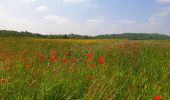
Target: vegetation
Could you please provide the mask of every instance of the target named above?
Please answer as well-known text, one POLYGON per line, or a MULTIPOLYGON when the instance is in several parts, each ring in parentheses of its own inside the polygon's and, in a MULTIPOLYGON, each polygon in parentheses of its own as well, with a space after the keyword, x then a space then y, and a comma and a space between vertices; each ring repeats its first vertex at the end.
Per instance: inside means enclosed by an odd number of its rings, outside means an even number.
POLYGON ((51 38, 66 39, 122 39, 137 40, 155 40, 166 39, 170 39, 170 36, 161 34, 153 33, 154 34, 144 33, 130 33, 114 34, 109 34, 94 36, 81 35, 77 35, 72 33, 67 35, 68 34, 62 35, 63 34, 55 35, 44 35, 36 33, 31 33, 26 31, 24 32, 10 31, 4 30, 0 30, 0 37, 14 37, 12 36, 19 37, 30 37, 45 38, 51 38))
POLYGON ((156 39, 157 40, 162 39, 166 39, 170 38, 170 36, 166 35, 159 34, 155 33, 151 34, 147 33, 125 33, 121 34, 117 34, 105 35, 100 35, 95 37, 98 38, 124 38, 132 40, 152 40, 156 39))
POLYGON ((147 40, 141 41, 113 39, 67 39, 50 39, 22 37, 0 37, 0 99, 5 100, 15 100, 13 99, 22 100, 94 100, 151 100, 155 96, 160 96, 162 100, 170 100, 170 40, 147 40))

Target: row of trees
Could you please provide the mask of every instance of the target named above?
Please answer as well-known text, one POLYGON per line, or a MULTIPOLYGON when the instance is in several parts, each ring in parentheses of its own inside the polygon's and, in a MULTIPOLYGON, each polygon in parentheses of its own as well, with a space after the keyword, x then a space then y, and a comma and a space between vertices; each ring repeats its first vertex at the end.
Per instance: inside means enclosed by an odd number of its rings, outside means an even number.
POLYGON ((142 40, 157 39, 170 39, 170 36, 161 34, 154 33, 150 34, 152 33, 130 33, 114 34, 108 34, 93 36, 82 35, 72 34, 73 33, 69 34, 67 34, 61 35, 63 34, 53 35, 44 35, 36 33, 26 32, 28 31, 23 32, 23 31, 20 32, 14 31, 0 30, 0 37, 33 37, 37 38, 35 37, 40 38, 55 38, 70 39, 76 39, 74 38, 81 39, 93 39, 91 38, 98 39, 109 39, 116 38, 123 39, 138 40, 142 40))
POLYGON ((113 34, 99 35, 95 37, 98 38, 124 38, 132 40, 143 40, 158 39, 170 39, 170 36, 162 34, 152 33, 123 33, 121 34, 113 34))

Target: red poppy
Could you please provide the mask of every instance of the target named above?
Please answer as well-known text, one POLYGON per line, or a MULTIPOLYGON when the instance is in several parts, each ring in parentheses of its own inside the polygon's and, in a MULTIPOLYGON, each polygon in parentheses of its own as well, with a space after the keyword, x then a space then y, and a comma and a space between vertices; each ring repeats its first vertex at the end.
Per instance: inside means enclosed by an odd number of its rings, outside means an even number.
POLYGON ((75 57, 73 57, 70 61, 70 62, 74 62, 75 61, 75 57))
POLYGON ((9 53, 8 58, 12 58, 12 54, 10 54, 9 53))
POLYGON ((92 75, 88 75, 88 79, 91 80, 93 79, 92 75))
POLYGON ((51 61, 55 61, 56 58, 55 57, 51 57, 50 59, 51 61))
POLYGON ((67 61, 67 59, 62 60, 66 63, 67 61))
POLYGON ((104 59, 101 55, 99 58, 99 64, 103 64, 104 63, 104 59))
POLYGON ((0 55, 0 58, 4 58, 4 56, 2 55, 0 55))
POLYGON ((94 53, 90 53, 85 55, 88 57, 91 57, 93 54, 94 53))
POLYGON ((93 70, 94 67, 94 64, 90 64, 90 66, 93 70))
POLYGON ((51 55, 55 55, 55 51, 53 51, 52 50, 51 55))
POLYGON ((66 55, 70 55, 70 52, 66 52, 66 55))
POLYGON ((37 56, 37 58, 38 62, 42 62, 43 60, 43 54, 42 53, 38 53, 37 56))
POLYGON ((160 100, 160 96, 154 96, 154 100, 160 100))
POLYGON ((26 69, 29 69, 30 67, 29 63, 28 65, 27 63, 25 66, 26 69))

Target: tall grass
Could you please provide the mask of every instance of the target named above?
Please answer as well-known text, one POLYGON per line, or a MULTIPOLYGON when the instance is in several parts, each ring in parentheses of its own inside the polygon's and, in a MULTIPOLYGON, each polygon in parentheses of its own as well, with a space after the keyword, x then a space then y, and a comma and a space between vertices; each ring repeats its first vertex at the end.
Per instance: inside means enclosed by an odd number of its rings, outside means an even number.
POLYGON ((170 100, 170 41, 139 41, 117 40, 99 40, 101 39, 93 40, 77 40, 45 39, 21 38, 0 38, 0 99, 7 100, 5 99, 14 100, 82 100, 152 100, 153 96, 159 95, 162 100, 170 100), (52 50, 55 52, 55 60, 53 61, 50 60, 52 50), (100 65, 98 60, 101 55, 104 59, 104 63, 100 65), (87 53, 93 53, 92 57, 87 57, 87 53), (94 68, 90 68, 90 64, 94 64, 94 68), (89 75, 92 76, 92 80, 88 78, 89 75), (66 52, 70 52, 70 55, 66 55, 66 52), (63 59, 67 59, 67 62, 64 62, 63 59), (26 65, 30 65, 27 69, 26 65), (72 61, 70 60, 75 59, 72 61))

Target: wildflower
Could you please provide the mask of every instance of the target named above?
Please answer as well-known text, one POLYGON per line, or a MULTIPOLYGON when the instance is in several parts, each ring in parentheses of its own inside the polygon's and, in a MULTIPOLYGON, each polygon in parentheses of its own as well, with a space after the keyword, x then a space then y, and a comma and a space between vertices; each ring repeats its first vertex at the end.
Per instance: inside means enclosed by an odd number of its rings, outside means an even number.
POLYGON ((51 61, 55 61, 56 58, 55 57, 51 57, 50 59, 51 61))
POLYGON ((55 55, 55 51, 53 51, 52 50, 51 55, 55 55))
POLYGON ((30 67, 29 63, 28 65, 27 63, 25 66, 26 69, 29 69, 30 67))
POLYGON ((90 64, 90 66, 93 70, 94 67, 94 64, 90 64))
POLYGON ((9 53, 8 58, 12 58, 12 54, 10 54, 9 53))
POLYGON ((62 60, 66 63, 67 61, 67 59, 62 60))
POLYGON ((93 54, 94 53, 90 53, 85 55, 88 57, 91 57, 93 54))
POLYGON ((104 59, 101 55, 99 58, 99 64, 103 64, 104 63, 104 59))
POLYGON ((88 75, 88 79, 91 80, 93 79, 92 75, 88 75))
POLYGON ((70 52, 66 52, 66 55, 70 55, 70 52))
POLYGON ((38 62, 42 62, 43 60, 43 54, 42 53, 38 53, 37 58, 38 62))
POLYGON ((75 61, 75 57, 73 57, 70 61, 71 63, 75 61))
POLYGON ((161 100, 160 97, 161 96, 154 96, 154 100, 161 100))
POLYGON ((136 49, 140 46, 139 45, 137 42, 135 42, 131 44, 131 48, 136 49))
POLYGON ((4 56, 2 55, 0 55, 0 58, 4 58, 4 56))

